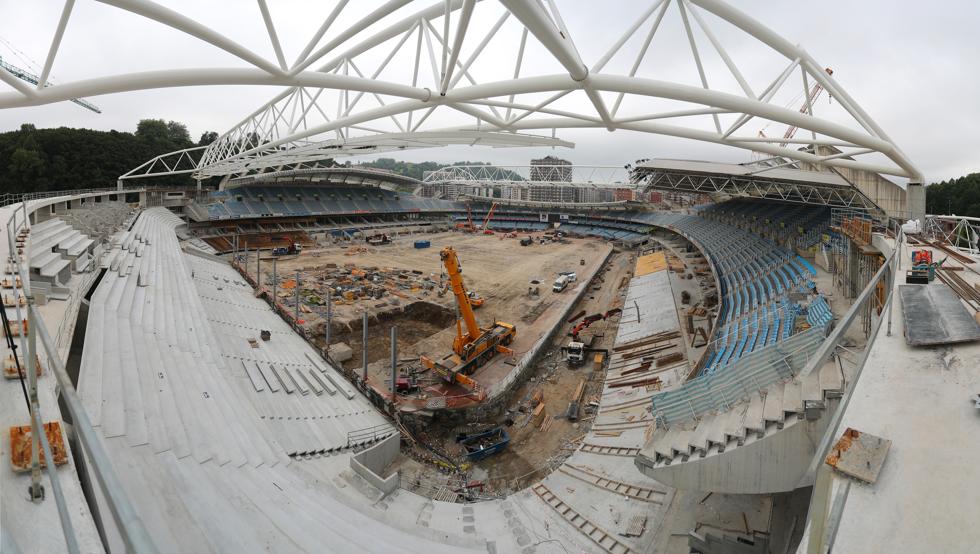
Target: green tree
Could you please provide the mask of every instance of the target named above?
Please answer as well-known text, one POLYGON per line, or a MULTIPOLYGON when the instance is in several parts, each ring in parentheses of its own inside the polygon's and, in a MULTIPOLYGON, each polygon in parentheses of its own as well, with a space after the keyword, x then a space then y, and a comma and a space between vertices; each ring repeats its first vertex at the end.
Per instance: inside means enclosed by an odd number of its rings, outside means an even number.
POLYGON ((211 131, 206 131, 201 135, 200 139, 197 144, 199 146, 206 146, 211 144, 216 141, 219 136, 217 132, 211 131))
POLYGON ((980 173, 973 173, 962 177, 930 185, 926 189, 926 209, 929 214, 942 214, 947 215, 952 214, 964 216, 980 217, 980 173))
MULTIPOLYGON (((39 181, 42 177, 44 170, 44 161, 40 153, 35 150, 31 150, 20 147, 17 147, 10 156, 10 160, 7 166, 7 175, 13 182, 30 183, 34 183, 36 187, 41 184, 39 181)), ((37 187, 42 191, 46 187, 37 187)))

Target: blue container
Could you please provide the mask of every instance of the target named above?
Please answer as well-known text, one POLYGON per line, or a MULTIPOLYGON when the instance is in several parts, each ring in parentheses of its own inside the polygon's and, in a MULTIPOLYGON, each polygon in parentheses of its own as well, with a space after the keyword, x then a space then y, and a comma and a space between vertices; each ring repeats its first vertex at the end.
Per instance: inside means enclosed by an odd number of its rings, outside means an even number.
POLYGON ((510 440, 509 434, 501 427, 497 427, 486 431, 474 434, 465 435, 465 434, 457 436, 457 442, 463 446, 466 452, 466 457, 472 461, 479 461, 505 450, 508 445, 510 440))
POLYGON ((417 240, 415 241, 414 242, 414 248, 419 249, 429 248, 431 245, 429 240, 417 240))

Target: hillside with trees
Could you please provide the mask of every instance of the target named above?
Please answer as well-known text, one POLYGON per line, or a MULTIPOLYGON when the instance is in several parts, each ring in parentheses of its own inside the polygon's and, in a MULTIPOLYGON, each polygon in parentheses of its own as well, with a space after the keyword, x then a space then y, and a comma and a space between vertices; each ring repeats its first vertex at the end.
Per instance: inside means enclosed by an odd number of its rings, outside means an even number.
POLYGON ((963 216, 980 217, 980 173, 971 173, 971 174, 955 179, 933 184, 926 188, 926 212, 932 214, 953 214, 963 216))
MULTIPOLYGON (((213 141, 217 135, 212 132, 205 133, 197 143, 191 140, 186 126, 179 122, 156 119, 148 119, 139 121, 135 133, 71 128, 66 127, 41 129, 26 123, 17 131, 0 133, 0 191, 7 193, 36 192, 104 187, 115 185, 116 178, 157 155, 213 141)), ((184 176, 167 180, 172 184, 191 184, 190 178, 184 176)))

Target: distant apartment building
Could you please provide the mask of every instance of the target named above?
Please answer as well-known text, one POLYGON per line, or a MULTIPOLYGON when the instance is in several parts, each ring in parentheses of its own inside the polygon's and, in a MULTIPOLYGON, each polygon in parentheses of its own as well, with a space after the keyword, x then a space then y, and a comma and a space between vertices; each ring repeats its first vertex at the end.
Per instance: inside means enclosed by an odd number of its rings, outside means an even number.
POLYGON ((613 192, 615 201, 632 201, 636 200, 636 193, 635 189, 629 188, 617 188, 613 190, 613 192))
POLYGON ((554 184, 530 184, 526 185, 514 185, 501 187, 500 198, 505 199, 527 201, 555 203, 573 203, 578 201, 576 194, 576 187, 554 184))
POLYGON ((441 198, 454 201, 459 199, 460 196, 483 197, 494 197, 494 187, 491 185, 468 185, 453 183, 427 183, 419 187, 418 195, 433 198, 441 198))
POLYGON ((530 181, 572 182, 572 162, 553 156, 547 156, 540 159, 531 159, 530 177, 530 181))
POLYGON ((593 203, 612 202, 614 197, 613 191, 605 188, 601 188, 582 186, 584 187, 576 187, 575 190, 576 202, 581 203, 593 203))

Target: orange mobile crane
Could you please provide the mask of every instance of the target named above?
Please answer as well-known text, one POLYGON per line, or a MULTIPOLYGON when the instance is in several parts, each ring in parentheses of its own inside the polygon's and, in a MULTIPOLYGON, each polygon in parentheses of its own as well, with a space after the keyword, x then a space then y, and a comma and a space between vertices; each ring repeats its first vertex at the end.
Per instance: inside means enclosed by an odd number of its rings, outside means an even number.
POLYGON ((433 360, 425 356, 421 356, 422 365, 436 372, 448 383, 461 385, 482 400, 486 396, 476 381, 468 376, 488 361, 497 353, 513 354, 512 350, 506 347, 516 338, 517 328, 512 324, 496 321, 490 327, 480 328, 477 323, 468 293, 463 282, 461 266, 456 252, 452 247, 446 247, 439 253, 450 280, 450 284, 457 301, 461 317, 466 329, 464 333, 461 321, 457 317, 456 326, 457 333, 453 343, 453 353, 440 360, 433 360))

